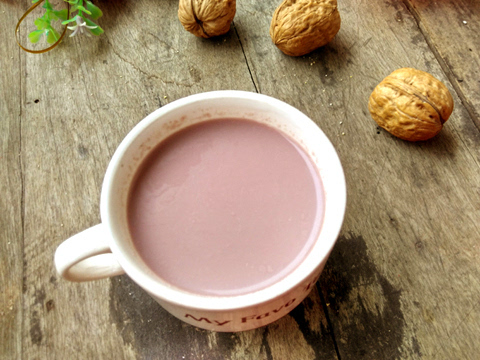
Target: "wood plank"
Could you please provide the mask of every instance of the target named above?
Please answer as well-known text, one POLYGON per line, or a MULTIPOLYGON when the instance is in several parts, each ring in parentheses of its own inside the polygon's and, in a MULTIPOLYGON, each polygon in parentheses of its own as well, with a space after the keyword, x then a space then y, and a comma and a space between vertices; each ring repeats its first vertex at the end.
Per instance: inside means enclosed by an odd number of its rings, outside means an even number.
MULTIPOLYGON (((98 193, 107 159, 114 146, 115 136, 128 129, 122 114, 127 116, 126 121, 132 123, 135 119, 134 114, 120 104, 120 89, 106 93, 102 92, 103 78, 109 74, 102 72, 103 61, 111 58, 101 56, 94 40, 91 44, 83 38, 66 39, 55 51, 39 55, 27 54, 22 75, 26 78, 22 125, 23 142, 22 155, 25 190, 24 202, 25 220, 24 243, 25 275, 24 284, 23 355, 25 359, 70 359, 73 353, 77 358, 133 358, 133 350, 124 347, 122 339, 109 319, 108 304, 108 280, 85 284, 72 284, 58 279, 53 264, 53 255, 56 247, 64 239, 76 232, 98 222, 98 193), (118 122, 116 132, 109 128, 114 122, 118 122), (96 85, 97 76, 101 82, 96 85), (108 111, 111 105, 114 111, 108 111)), ((122 71, 125 66, 117 63, 116 69, 122 71)), ((112 86, 119 83, 112 81, 112 86)))
MULTIPOLYGON (((421 30, 458 95, 472 122, 480 131, 480 3, 476 1, 463 0, 459 1, 423 2, 415 0, 407 0, 405 4, 416 20, 421 30)), ((438 353, 438 357, 449 357, 456 356, 460 353, 471 354, 471 358, 476 358, 478 353, 478 346, 472 336, 463 336, 463 334, 474 334, 478 329, 480 322, 480 301, 473 304, 471 310, 465 309, 462 314, 462 320, 452 329, 448 333, 454 340, 451 347, 442 345, 438 353)), ((476 164, 480 163, 480 152, 478 151, 480 142, 480 134, 469 125, 461 127, 462 137, 466 147, 471 148, 470 155, 476 159, 476 164)), ((476 254, 469 252, 464 261, 475 261, 476 254)), ((477 247, 473 244, 472 249, 477 247)))
POLYGON ((416 19, 422 32, 437 56, 452 85, 458 93, 463 104, 467 109, 475 124, 480 130, 480 53, 479 49, 480 39, 480 2, 472 0, 455 0, 428 2, 415 0, 406 0, 405 3, 416 19))
POLYGON ((1 63, 3 71, 0 72, 0 144, 1 148, 0 157, 0 275, 0 339, 0 359, 21 359, 22 347, 21 329, 22 321, 22 288, 23 266, 23 217, 21 205, 22 201, 22 160, 20 156, 22 137, 20 129, 21 123, 21 107, 22 79, 20 75, 20 63, 23 56, 12 37, 16 19, 20 14, 20 9, 12 2, 0 2, 0 14, 10 14, 4 17, 0 29, 0 47, 2 51, 2 58, 1 63))
POLYGON ((236 24, 251 69, 259 91, 282 99, 297 107, 313 118, 334 143, 344 164, 348 187, 348 205, 344 228, 325 273, 320 282, 329 308, 341 359, 434 358, 474 358, 480 349, 474 338, 480 327, 478 299, 480 294, 477 239, 479 234, 480 204, 478 193, 479 174, 478 131, 424 38, 410 12, 399 2, 361 2, 344 0, 338 3, 342 19, 342 28, 333 42, 307 56, 296 58, 287 57, 272 46, 268 33, 269 21, 276 4, 250 1, 242 3, 236 24), (429 142, 413 144, 402 141, 377 128, 367 111, 367 100, 374 87, 393 70, 408 66, 429 72, 446 83, 454 94, 456 110, 440 135, 429 142), (252 35, 252 29, 264 29, 252 35))

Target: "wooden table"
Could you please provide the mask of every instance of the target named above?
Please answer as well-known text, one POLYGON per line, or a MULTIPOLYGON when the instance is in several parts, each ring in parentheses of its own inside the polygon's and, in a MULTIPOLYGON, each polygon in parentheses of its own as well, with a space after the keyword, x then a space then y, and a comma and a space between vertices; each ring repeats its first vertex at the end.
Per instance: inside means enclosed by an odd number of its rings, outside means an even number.
POLYGON ((184 30, 177 18, 177 0, 97 0, 105 15, 99 21, 106 34, 96 38, 70 37, 51 52, 35 56, 19 49, 13 37, 16 22, 29 6, 30 1, 1 0, 0 54, 0 212, 0 359, 11 359, 475 359, 480 358, 480 48, 480 0, 392 0, 374 1, 338 0, 343 26, 332 43, 299 59, 283 55, 272 43, 269 34, 270 19, 279 1, 239 0, 234 24, 227 35, 211 40, 199 39, 184 30), (53 266, 53 252, 64 239, 99 222, 99 195, 104 172, 117 145, 133 126, 152 111, 176 99, 195 93, 220 89, 236 89, 262 93, 284 100, 307 114, 322 128, 338 150, 348 181, 348 205, 343 229, 320 282, 308 298, 288 315, 267 327, 241 333, 213 333, 186 325, 164 311, 126 276, 80 284, 66 282, 58 277, 53 266), (455 110, 441 133, 429 142, 405 143, 378 128, 368 113, 367 100, 372 90, 387 74, 400 67, 412 67, 429 72, 446 84, 454 97, 455 110))

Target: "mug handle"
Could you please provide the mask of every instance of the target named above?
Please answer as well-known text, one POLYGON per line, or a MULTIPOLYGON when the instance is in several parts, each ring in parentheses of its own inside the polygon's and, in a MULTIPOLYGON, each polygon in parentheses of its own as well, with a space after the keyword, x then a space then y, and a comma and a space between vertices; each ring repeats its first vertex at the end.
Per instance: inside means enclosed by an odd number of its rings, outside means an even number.
POLYGON ((109 236, 106 231, 106 227, 102 224, 98 224, 79 233, 71 237, 60 244, 56 251, 54 260, 57 271, 64 279, 75 282, 89 281, 124 274, 125 272, 113 255, 106 240, 109 236))

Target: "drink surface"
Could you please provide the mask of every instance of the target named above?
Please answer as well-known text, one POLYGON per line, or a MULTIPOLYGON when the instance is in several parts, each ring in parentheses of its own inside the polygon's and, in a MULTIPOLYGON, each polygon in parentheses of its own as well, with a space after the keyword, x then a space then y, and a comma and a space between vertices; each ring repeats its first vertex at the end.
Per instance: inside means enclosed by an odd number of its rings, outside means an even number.
POLYGON ((178 288, 201 295, 227 296, 244 294, 259 290, 280 280, 296 268, 309 252, 321 228, 324 208, 323 190, 319 176, 311 160, 297 144, 275 129, 249 120, 221 119, 193 125, 172 135, 155 148, 140 167, 130 190, 128 209, 129 228, 137 250, 148 267, 164 280, 178 288))

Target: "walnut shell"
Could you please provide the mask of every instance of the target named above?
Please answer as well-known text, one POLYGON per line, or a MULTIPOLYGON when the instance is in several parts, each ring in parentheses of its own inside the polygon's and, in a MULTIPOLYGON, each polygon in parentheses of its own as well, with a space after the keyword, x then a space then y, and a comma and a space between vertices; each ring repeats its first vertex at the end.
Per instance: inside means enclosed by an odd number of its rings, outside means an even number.
POLYGON ((299 56, 307 54, 320 47, 325 45, 331 41, 339 31, 341 22, 340 16, 337 7, 337 0, 284 0, 275 11, 271 22, 270 31, 270 35, 275 45, 283 52, 288 55, 295 56, 299 56))
POLYGON ((225 34, 229 31, 231 23, 236 13, 236 0, 179 0, 178 18, 186 30, 199 37, 208 38, 225 34))
POLYGON ((451 114, 454 106, 453 99, 448 89, 444 84, 428 73, 411 68, 401 68, 392 73, 376 86, 369 99, 368 107, 372 117, 380 126, 395 136, 408 141, 418 141, 427 140, 438 134, 451 114))

